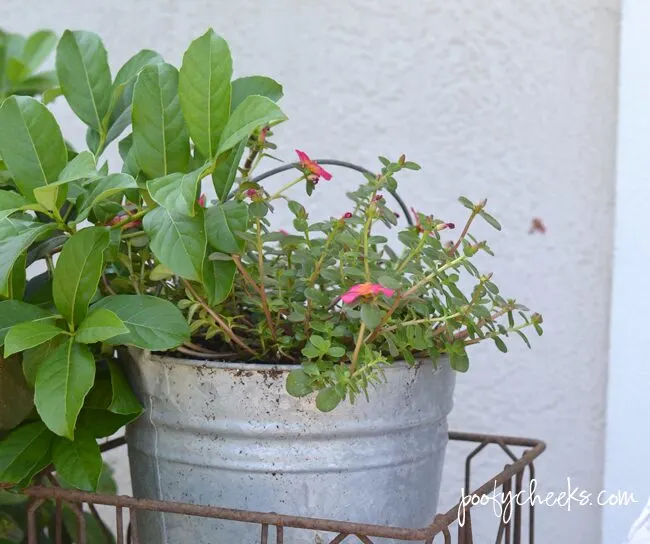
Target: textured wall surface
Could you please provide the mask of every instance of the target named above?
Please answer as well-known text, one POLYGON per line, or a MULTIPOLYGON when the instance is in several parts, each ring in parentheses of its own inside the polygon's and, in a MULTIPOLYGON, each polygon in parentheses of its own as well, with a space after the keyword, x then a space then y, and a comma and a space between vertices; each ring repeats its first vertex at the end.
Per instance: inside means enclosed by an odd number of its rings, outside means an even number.
MULTIPOLYGON (((614 181, 618 0, 416 0, 332 0, 326 3, 285 0, 270 2, 211 0, 131 0, 117 3, 92 0, 2 0, 2 26, 24 32, 42 27, 91 29, 103 34, 115 68, 138 48, 155 48, 172 62, 179 62, 185 46, 210 24, 230 41, 238 75, 264 72, 285 84, 284 108, 292 121, 278 130, 278 142, 285 146, 281 156, 290 159, 295 146, 316 156, 345 158, 373 166, 377 153, 395 157, 403 152, 424 166, 421 172, 403 177, 402 194, 420 209, 456 223, 463 222, 463 209, 454 201, 460 193, 477 200, 487 195, 493 213, 503 221, 504 233, 478 228, 477 235, 488 234, 497 256, 488 263, 504 293, 514 295, 545 315, 547 335, 535 341, 532 353, 515 344, 505 358, 491 345, 472 350, 472 371, 459 380, 452 426, 457 429, 536 436, 550 444, 536 471, 545 490, 565 491, 567 476, 584 490, 597 491, 602 485, 614 181), (528 235, 532 217, 544 219, 547 235, 528 235)), ((541 507, 538 514, 539 541, 560 544, 599 541, 600 510, 573 505, 570 512, 560 507, 541 507)), ((332 182, 319 184, 313 213, 341 214, 347 208, 340 196, 356 182, 353 176, 337 171, 332 182)), ((461 450, 451 449, 443 504, 452 505, 460 490, 461 450)), ((65 126, 72 141, 83 142, 81 128, 70 115, 65 126)), ((483 461, 482 471, 498 470, 506 459, 483 461)), ((490 513, 480 526, 495 522, 490 513)))

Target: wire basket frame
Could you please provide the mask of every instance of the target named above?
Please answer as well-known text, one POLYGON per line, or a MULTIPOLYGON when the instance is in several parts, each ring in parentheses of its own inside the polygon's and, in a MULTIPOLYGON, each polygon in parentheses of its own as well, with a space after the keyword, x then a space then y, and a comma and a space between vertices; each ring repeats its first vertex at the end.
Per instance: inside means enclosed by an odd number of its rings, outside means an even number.
MULTIPOLYGON (((136 498, 128 496, 93 493, 61 488, 57 486, 35 485, 20 491, 29 498, 27 514, 27 544, 37 544, 36 512, 47 500, 55 503, 54 540, 56 544, 63 544, 63 505, 74 511, 77 523, 77 544, 86 544, 85 506, 109 537, 110 532, 95 507, 102 505, 114 508, 116 524, 116 544, 154 544, 139 540, 135 511, 152 511, 225 520, 259 525, 259 544, 284 544, 284 528, 325 531, 337 535, 326 544, 374 544, 376 538, 388 538, 400 542, 473 544, 474 540, 472 525, 472 511, 481 501, 469 501, 468 497, 486 497, 499 488, 501 492, 501 513, 495 539, 495 544, 534 544, 535 515, 534 486, 523 487, 525 482, 532 484, 535 474, 533 462, 546 448, 544 441, 527 438, 458 432, 449 432, 450 441, 467 443, 476 445, 465 459, 464 491, 466 497, 445 513, 437 515, 429 526, 415 529, 240 510, 221 507, 136 498), (477 456, 485 455, 486 450, 506 456, 509 461, 501 472, 470 493, 472 465, 477 456), (524 490, 532 490, 527 505, 516 499, 524 490), (129 512, 130 523, 125 523, 125 509, 129 512)), ((122 437, 105 443, 101 451, 107 451, 123 446, 125 442, 122 437)), ((42 476, 56 484, 50 472, 42 476)), ((0 488, 9 486, 0 484, 0 488)))

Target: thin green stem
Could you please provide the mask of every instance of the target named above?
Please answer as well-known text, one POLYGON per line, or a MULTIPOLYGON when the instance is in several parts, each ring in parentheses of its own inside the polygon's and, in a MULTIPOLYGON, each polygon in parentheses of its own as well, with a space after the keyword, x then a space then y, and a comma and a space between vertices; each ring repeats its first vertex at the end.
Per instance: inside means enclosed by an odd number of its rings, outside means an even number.
POLYGON ((365 323, 362 321, 360 325, 360 329, 359 330, 355 347, 351 361, 350 373, 353 374, 355 373, 358 358, 362 343, 364 343, 365 323))
POLYGON ((306 179, 303 173, 301 176, 294 180, 286 184, 268 198, 268 201, 272 201, 276 199, 281 197, 285 191, 286 191, 297 184, 306 179))

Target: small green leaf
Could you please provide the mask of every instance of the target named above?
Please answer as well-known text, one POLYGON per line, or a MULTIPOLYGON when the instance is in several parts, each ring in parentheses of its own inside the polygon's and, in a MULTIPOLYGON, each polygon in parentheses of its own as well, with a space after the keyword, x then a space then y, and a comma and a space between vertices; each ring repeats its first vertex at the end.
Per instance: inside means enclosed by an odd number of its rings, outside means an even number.
POLYGON ((329 348, 328 353, 331 356, 338 359, 339 358, 343 357, 346 353, 346 349, 340 346, 333 346, 329 348))
POLYGON ((109 411, 116 414, 125 415, 140 414, 143 410, 142 406, 136 397, 128 383, 121 369, 116 361, 108 361, 111 378, 112 394, 112 400, 108 408, 109 411))
POLYGON ((311 344, 323 354, 327 353, 330 346, 330 342, 322 337, 314 334, 310 336, 310 340, 311 344))
POLYGON ((228 261, 206 259, 203 271, 203 284, 207 294, 209 304, 213 306, 217 305, 224 301, 231 292, 236 272, 236 265, 231 259, 228 261))
POLYGON ((147 182, 147 187, 153 200, 166 209, 175 214, 192 216, 196 215, 198 189, 205 167, 202 167, 187 174, 175 173, 159 178, 154 179, 147 182))
POLYGON ((223 159, 218 162, 212 174, 212 179, 216 194, 218 198, 221 202, 225 202, 231 190, 237 175, 240 162, 247 145, 247 140, 243 140, 240 144, 224 154, 223 159))
POLYGON ((34 403, 41 418, 51 431, 59 435, 70 439, 74 439, 75 424, 85 398, 93 385, 95 374, 95 362, 92 353, 86 345, 76 343, 72 338, 52 352, 39 368, 36 377, 34 403))
POLYGON ((237 108, 231 115, 226 126, 221 135, 218 148, 217 155, 220 155, 239 144, 242 140, 247 138, 255 129, 266 125, 273 124, 286 120, 287 118, 281 110, 274 102, 267 98, 260 96, 249 96, 242 101, 237 108))
POLYGON ((103 260, 103 253, 109 244, 109 233, 105 228, 97 227, 91 227, 79 231, 70 238, 64 245, 54 271, 53 284, 53 297, 57 308, 70 324, 78 325, 85 318, 90 301, 94 295, 98 285, 102 270, 103 260))
POLYGON ((178 71, 171 65, 164 63, 144 66, 138 77, 134 88, 132 109, 133 143, 138 166, 150 178, 159 178, 175 172, 185 172, 189 164, 190 154, 189 136, 181 110, 178 95, 178 71))
POLYGON ((148 278, 152 281, 159 281, 171 278, 174 274, 172 270, 161 264, 156 265, 151 271, 148 278))
POLYGON ((316 397, 316 406, 319 410, 323 412, 327 412, 331 411, 336 408, 342 399, 337 390, 333 387, 329 387, 319 391, 316 397))
POLYGON ((48 341, 65 331, 56 326, 50 321, 34 321, 32 322, 26 322, 18 324, 9 329, 5 339, 4 356, 8 357, 13 354, 35 347, 48 341))
POLYGON ((183 315, 175 305, 168 301, 148 295, 115 295, 103 299, 94 305, 92 309, 104 308, 113 312, 122 320, 129 330, 130 333, 111 338, 107 342, 116 345, 125 344, 155 351, 171 350, 189 339, 189 327, 183 315))
POLYGON ((63 438, 55 438, 52 454, 53 462, 58 475, 67 483, 80 490, 94 492, 97 488, 103 465, 100 449, 94 437, 87 431, 79 428, 73 441, 63 438))
POLYGON ((77 216, 77 223, 86 219, 93 207, 99 203, 117 194, 123 193, 131 189, 137 189, 138 185, 133 177, 124 173, 115 173, 96 180, 89 187, 90 191, 84 195, 81 202, 79 214, 77 216))
POLYGON ((319 357, 321 354, 320 350, 319 350, 312 344, 307 344, 306 346, 302 348, 301 353, 306 357, 310 359, 319 357))
POLYGON ((54 436, 41 421, 21 426, 12 432, 0 442, 0 482, 7 483, 18 483, 30 479, 37 473, 48 465, 51 459, 51 447, 54 436))
POLYGON ((312 379, 301 369, 295 369, 288 374, 286 382, 286 390, 291 396, 298 397, 302 397, 310 394, 313 390, 310 384, 312 379))
POLYGON ((502 227, 501 226, 499 222, 492 216, 486 212, 482 211, 479 214, 488 224, 497 230, 500 231, 502 227))
POLYGON ((211 247, 220 252, 230 254, 237 254, 244 248, 244 241, 236 236, 236 232, 246 232, 248 224, 248 206, 242 202, 230 201, 224 203, 220 203, 207 209, 205 216, 205 223, 208 241, 211 247))
POLYGON ((465 197, 462 196, 458 198, 458 200, 462 205, 468 209, 472 210, 474 209, 474 205, 470 200, 465 197))
POLYGON ((232 83, 232 92, 231 111, 234 111, 245 98, 252 95, 258 95, 266 97, 277 103, 283 97, 283 87, 277 82, 269 77, 259 76, 250 76, 236 79, 232 83))
POLYGON ((25 44, 22 57, 24 61, 28 73, 34 72, 46 59, 50 55, 57 43, 57 37, 54 32, 47 30, 39 30, 29 36, 25 44))
POLYGON ((80 343, 89 344, 104 341, 115 336, 128 333, 129 330, 118 316, 109 310, 103 308, 99 308, 91 312, 81 323, 75 335, 75 340, 80 343))
POLYGON ((32 389, 35 387, 36 377, 38 370, 44 361, 47 360, 51 353, 70 337, 64 335, 60 335, 34 348, 28 349, 22 353, 22 367, 23 373, 28 383, 32 389))
POLYGON ((210 28, 206 33, 193 41, 185 53, 180 71, 179 86, 179 99, 190 135, 196 146, 204 157, 213 158, 216 152, 219 139, 229 117, 231 96, 232 58, 227 42, 210 28))
POLYGON ((501 338, 497 337, 493 338, 495 344, 500 351, 504 353, 505 353, 509 350, 508 349, 506 345, 501 338))
POLYGON ((203 266, 207 250, 207 241, 202 210, 193 217, 180 214, 159 206, 146 214, 143 221, 143 227, 150 239, 151 250, 161 263, 180 276, 188 280, 201 281, 203 266))
POLYGON ((466 352, 464 350, 461 352, 453 352, 453 351, 449 353, 450 366, 455 370, 459 372, 466 372, 469 367, 469 359, 466 352))
POLYGON ((373 329, 378 326, 381 321, 382 317, 382 312, 376 305, 369 303, 365 303, 361 305, 361 319, 369 329, 373 329))
POLYGON ((82 151, 69 162, 67 164, 60 173, 57 180, 59 182, 68 182, 81 180, 96 177, 97 175, 95 156, 90 151, 82 151))
POLYGON ((111 77, 106 50, 99 36, 91 32, 66 30, 62 36, 57 47, 56 62, 57 75, 64 95, 73 112, 86 124, 101 134, 104 130, 103 120, 108 110, 111 92, 111 77))

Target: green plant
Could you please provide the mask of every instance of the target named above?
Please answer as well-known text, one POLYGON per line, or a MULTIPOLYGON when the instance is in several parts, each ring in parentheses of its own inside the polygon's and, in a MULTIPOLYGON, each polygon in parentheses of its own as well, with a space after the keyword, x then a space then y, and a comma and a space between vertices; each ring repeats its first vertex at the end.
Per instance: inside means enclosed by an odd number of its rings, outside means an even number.
POLYGON ((87 149, 76 153, 67 146, 55 118, 44 104, 30 97, 8 97, 0 108, 0 151, 11 177, 0 194, 0 254, 0 340, 6 357, 21 357, 24 377, 35 393, 26 396, 25 416, 0 445, 0 480, 21 486, 53 464, 60 479, 82 489, 95 489, 102 469, 96 439, 108 436, 140 414, 141 409, 114 357, 115 346, 130 345, 155 351, 173 350, 196 357, 297 364, 286 385, 290 395, 303 396, 316 391, 316 406, 326 412, 346 398, 352 401, 382 379, 382 367, 398 360, 433 359, 447 354, 453 369, 468 370, 467 345, 489 339, 505 352, 504 338, 516 333, 529 343, 521 330, 532 326, 541 334, 541 317, 500 294, 490 275, 479 272, 473 256, 490 248, 472 236, 469 229, 477 218, 500 228, 484 205, 462 198, 470 216, 459 236, 450 238, 451 224, 419 212, 397 235, 405 249, 395 252, 377 227, 397 227, 397 217, 382 195, 396 192, 399 171, 420 167, 402 157, 394 161, 382 158, 378 174, 364 173, 363 183, 351 195, 351 209, 342 217, 313 223, 305 206, 286 197, 288 189, 301 184, 308 194, 325 189, 331 174, 299 150, 297 162, 279 168, 295 170, 299 176, 279 189, 271 189, 268 174, 255 175, 260 164, 276 147, 271 141, 275 126, 287 119, 277 104, 283 88, 269 77, 255 76, 232 80, 232 62, 227 43, 211 30, 190 44, 179 71, 151 50, 137 53, 112 78, 102 41, 93 33, 65 31, 58 45, 56 66, 61 92, 77 116, 87 125, 87 149), (276 206, 286 203, 295 217, 293 234, 274 230, 270 220, 276 206), (113 172, 100 159, 105 148, 120 137, 121 172, 113 172), (26 282, 25 267, 40 261, 47 270, 26 282), (217 199, 208 204, 202 194, 202 184, 211 182, 217 199))

